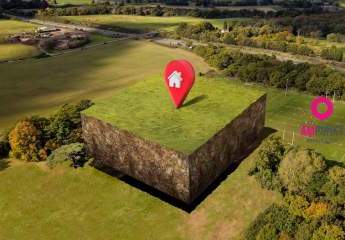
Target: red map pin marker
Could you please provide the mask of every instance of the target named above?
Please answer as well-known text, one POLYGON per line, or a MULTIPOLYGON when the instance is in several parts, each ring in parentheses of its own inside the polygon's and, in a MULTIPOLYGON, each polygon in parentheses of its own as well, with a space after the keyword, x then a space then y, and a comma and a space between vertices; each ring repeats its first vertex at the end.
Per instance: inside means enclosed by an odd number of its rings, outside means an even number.
POLYGON ((164 74, 166 85, 170 93, 172 99, 176 108, 179 108, 183 103, 191 89, 194 83, 195 77, 195 72, 191 63, 185 60, 173 60, 167 65, 164 74))

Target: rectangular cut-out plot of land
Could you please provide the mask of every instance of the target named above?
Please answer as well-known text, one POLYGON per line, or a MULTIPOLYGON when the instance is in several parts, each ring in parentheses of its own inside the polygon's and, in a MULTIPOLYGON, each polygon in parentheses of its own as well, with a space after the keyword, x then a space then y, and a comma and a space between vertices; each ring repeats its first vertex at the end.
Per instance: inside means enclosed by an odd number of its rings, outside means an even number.
POLYGON ((82 119, 83 137, 86 143, 88 152, 94 157, 95 166, 110 168, 119 171, 184 202, 190 204, 228 168, 242 159, 258 138, 265 124, 266 98, 265 93, 223 80, 205 79, 198 79, 184 105, 179 110, 173 107, 163 80, 160 77, 142 81, 130 87, 118 91, 112 98, 98 102, 93 106, 82 113, 82 119))

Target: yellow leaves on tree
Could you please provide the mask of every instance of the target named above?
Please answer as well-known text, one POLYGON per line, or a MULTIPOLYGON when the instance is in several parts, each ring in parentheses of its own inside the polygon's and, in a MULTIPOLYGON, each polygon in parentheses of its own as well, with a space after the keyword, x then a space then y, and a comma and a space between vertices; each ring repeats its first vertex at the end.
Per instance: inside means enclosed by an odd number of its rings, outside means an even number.
POLYGON ((312 202, 310 206, 305 210, 305 213, 306 217, 311 218, 318 218, 323 216, 327 214, 329 209, 329 208, 328 204, 321 202, 312 202))
POLYGON ((11 148, 11 156, 18 159, 26 161, 40 161, 46 159, 47 155, 46 151, 41 147, 41 133, 30 120, 22 120, 16 124, 15 128, 10 132, 9 137, 9 141, 11 148))

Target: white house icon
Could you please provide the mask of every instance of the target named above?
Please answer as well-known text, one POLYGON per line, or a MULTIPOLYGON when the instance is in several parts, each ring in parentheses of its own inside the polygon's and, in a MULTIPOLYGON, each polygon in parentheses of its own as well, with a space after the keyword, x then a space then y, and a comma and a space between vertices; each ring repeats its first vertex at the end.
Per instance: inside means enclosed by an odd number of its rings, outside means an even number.
POLYGON ((177 71, 174 71, 174 72, 170 74, 168 78, 169 82, 169 87, 181 88, 181 84, 183 80, 181 74, 182 76, 182 73, 177 71))

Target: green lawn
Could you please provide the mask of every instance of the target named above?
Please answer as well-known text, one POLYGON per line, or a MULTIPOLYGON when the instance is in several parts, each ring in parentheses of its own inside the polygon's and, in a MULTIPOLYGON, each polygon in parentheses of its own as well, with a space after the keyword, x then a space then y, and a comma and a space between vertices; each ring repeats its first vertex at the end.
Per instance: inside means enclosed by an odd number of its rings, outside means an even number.
POLYGON ((83 16, 64 16, 55 18, 59 21, 63 21, 67 20, 75 23, 82 24, 95 27, 100 26, 108 26, 114 28, 121 28, 134 30, 149 31, 172 31, 177 27, 179 23, 184 22, 194 24, 204 21, 209 21, 217 27, 222 28, 223 26, 224 20, 229 21, 239 21, 244 19, 240 18, 218 19, 205 19, 190 17, 162 17, 144 16, 122 15, 87 15, 83 16))
POLYGON ((61 105, 67 102, 73 102, 83 99, 99 99, 111 96, 119 88, 126 86, 131 83, 141 80, 153 75, 160 75, 164 69, 165 65, 172 59, 179 59, 183 58, 188 59, 195 65, 197 72, 206 72, 209 68, 200 57, 184 50, 164 47, 159 45, 144 41, 130 41, 126 40, 64 55, 49 58, 28 60, 18 63, 10 63, 0 64, 0 97, 1 101, 0 106, 0 129, 6 128, 12 126, 16 120, 32 114, 48 114, 61 105))
POLYGON ((263 90, 268 93, 268 100, 266 120, 266 125, 279 131, 279 135, 284 138, 285 143, 290 143, 301 145, 305 147, 315 149, 325 155, 328 159, 345 162, 345 102, 337 101, 334 104, 334 113, 330 118, 322 122, 314 119, 310 113, 310 105, 311 101, 314 97, 310 95, 292 90, 288 91, 287 96, 283 91, 276 89, 266 88, 259 86, 251 86, 251 88, 263 90), (338 131, 337 135, 331 136, 316 137, 317 142, 311 142, 299 134, 300 126, 310 120, 314 120, 314 124, 321 126, 340 127, 344 127, 344 131, 338 131), (328 144, 319 142, 322 139, 327 140, 331 143, 328 144))
POLYGON ((231 82, 222 80, 215 80, 199 78, 195 83, 194 86, 186 100, 185 105, 177 110, 174 108, 164 82, 161 76, 146 80, 141 81, 133 86, 122 90, 109 99, 97 102, 94 106, 84 112, 87 116, 92 116, 110 123, 119 128, 124 129, 146 139, 156 142, 168 148, 189 154, 202 145, 240 114, 265 93, 252 89, 248 89, 244 86, 231 84, 231 82), (199 100, 192 104, 193 100, 199 100))
POLYGON ((34 164, 11 161, 8 168, 0 167, 0 233, 1 239, 33 239, 37 240, 80 239, 90 240, 103 239, 145 240, 150 239, 165 240, 240 239, 245 229, 254 218, 274 201, 279 201, 280 197, 276 194, 262 189, 255 180, 247 175, 248 169, 255 156, 252 156, 244 161, 236 171, 232 174, 190 214, 144 192, 88 166, 77 170, 61 166, 51 170, 47 169, 44 163, 34 164))
POLYGON ((24 32, 34 32, 37 27, 37 25, 20 21, 12 20, 1 20, 0 18, 0 36, 3 35, 7 35, 16 34, 24 32))
POLYGON ((36 56, 40 54, 40 51, 36 48, 37 47, 20 44, 0 44, 0 62, 4 61, 13 60, 23 59, 32 57, 36 56))
MULTIPOLYGON (((22 59, 28 58, 36 56, 40 54, 40 52, 37 48, 33 46, 29 46, 21 44, 8 44, 0 43, 0 63, 2 61, 22 59)), ((1 43, 1 39, 6 38, 10 35, 13 35, 25 32, 33 32, 37 27, 36 25, 19 21, 13 20, 0 20, 0 41, 1 43)))

